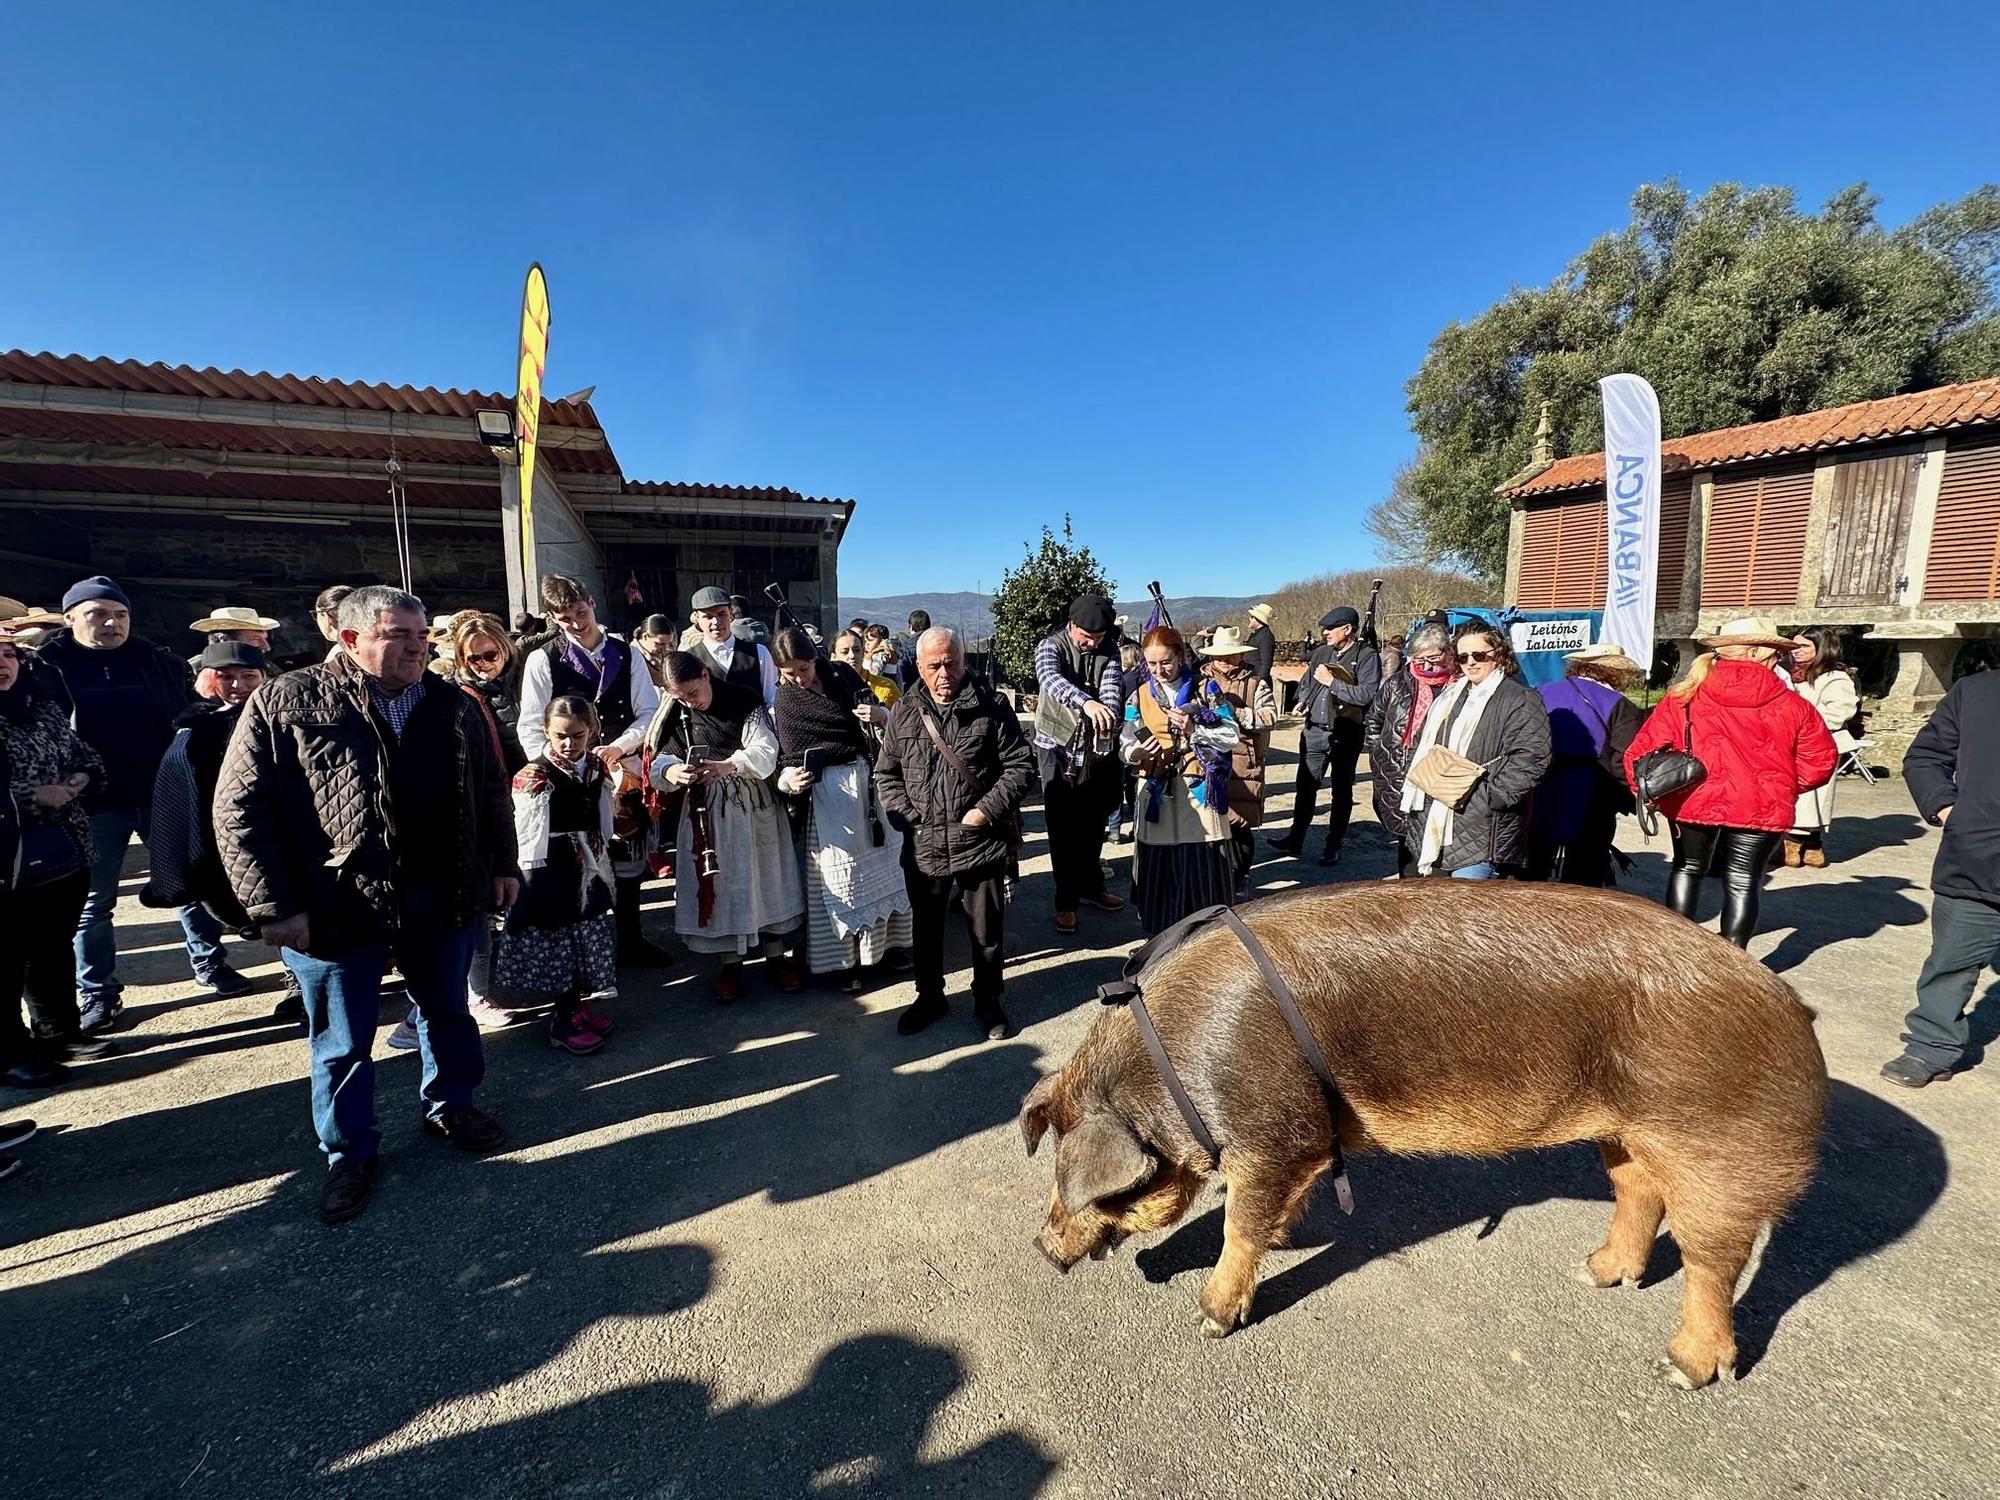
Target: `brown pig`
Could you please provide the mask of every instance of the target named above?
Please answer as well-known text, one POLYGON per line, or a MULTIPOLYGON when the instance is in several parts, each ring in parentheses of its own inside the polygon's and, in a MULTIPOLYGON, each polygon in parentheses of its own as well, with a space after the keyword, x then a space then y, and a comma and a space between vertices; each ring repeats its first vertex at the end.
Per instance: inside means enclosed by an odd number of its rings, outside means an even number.
MULTIPOLYGON (((1661 1372, 1688 1389, 1734 1373, 1733 1292, 1758 1235, 1798 1198, 1813 1174, 1828 1085, 1811 1013, 1787 985, 1733 945, 1655 904, 1610 891, 1499 882, 1408 881, 1315 889, 1253 903, 1240 913, 1287 981, 1342 1090, 1337 1124, 1342 1149, 1486 1156, 1586 1140, 1598 1143, 1616 1195, 1609 1235, 1576 1272, 1597 1288, 1638 1281, 1664 1214, 1686 1267, 1682 1320, 1661 1372)), ((1155 961, 1143 995, 1172 1064, 1218 1147, 1227 1189, 1223 1253, 1200 1298, 1204 1335, 1221 1338, 1248 1319, 1262 1255, 1282 1240, 1332 1156, 1326 1099, 1245 949, 1227 927, 1213 925, 1155 961)), ((1057 1133, 1056 1188, 1038 1246, 1060 1270, 1181 1218, 1212 1168, 1168 1094, 1126 1007, 1107 1008, 1066 1066, 1034 1087, 1019 1118, 1030 1156, 1048 1129, 1057 1133)), ((1356 1184, 1367 1212, 1366 1172, 1356 1184)))

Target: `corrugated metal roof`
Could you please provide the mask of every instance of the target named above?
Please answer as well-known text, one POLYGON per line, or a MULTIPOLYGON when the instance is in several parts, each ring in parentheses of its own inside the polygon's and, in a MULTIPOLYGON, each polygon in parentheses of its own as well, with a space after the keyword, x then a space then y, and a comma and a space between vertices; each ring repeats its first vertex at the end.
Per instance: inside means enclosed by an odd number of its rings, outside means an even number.
MULTIPOLYGON (((2000 423, 2000 377, 1998 377, 1666 440, 1662 445, 1662 470, 1667 473, 1708 468, 1861 443, 1886 441, 1961 427, 2000 423)), ((1503 488, 1500 493, 1511 500, 1601 484, 1605 478, 1602 452, 1559 460, 1543 472, 1503 488)))

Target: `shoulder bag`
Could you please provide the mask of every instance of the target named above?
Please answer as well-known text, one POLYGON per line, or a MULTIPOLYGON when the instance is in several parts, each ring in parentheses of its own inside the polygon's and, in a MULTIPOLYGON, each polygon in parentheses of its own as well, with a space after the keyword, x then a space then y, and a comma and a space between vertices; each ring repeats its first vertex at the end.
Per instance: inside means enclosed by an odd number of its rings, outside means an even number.
POLYGON ((1699 785, 1707 779, 1707 766, 1693 753, 1691 703, 1683 698, 1683 744, 1679 747, 1664 747, 1648 752, 1633 764, 1633 780, 1642 830, 1650 838, 1657 830, 1657 808, 1660 801, 1699 785))

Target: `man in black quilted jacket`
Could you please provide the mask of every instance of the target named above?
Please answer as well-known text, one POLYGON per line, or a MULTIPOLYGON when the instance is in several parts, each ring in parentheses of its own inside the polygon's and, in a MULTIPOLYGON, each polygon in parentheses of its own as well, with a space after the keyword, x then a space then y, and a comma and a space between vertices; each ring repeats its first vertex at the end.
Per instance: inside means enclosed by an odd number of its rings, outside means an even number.
POLYGON ((1932 873, 1932 946, 1917 982, 1917 1002, 1905 1020, 1905 1051, 1885 1064, 1880 1073, 1888 1081, 1913 1089, 1948 1080, 1963 1067, 1972 1042, 1965 1014, 1984 971, 2000 967, 2000 671, 1968 675, 1952 686, 1910 746, 1904 761, 1905 782, 1923 818, 1943 830, 1932 873))
POLYGON ((940 626, 917 638, 918 681, 891 711, 874 777, 883 806, 905 832, 905 876, 912 903, 916 1000, 898 1019, 898 1032, 913 1035, 944 1015, 944 923, 954 901, 965 911, 973 946, 973 997, 976 1017, 990 1040, 1004 1039, 1012 1030, 1000 1003, 1003 983, 1005 887, 1011 852, 1007 833, 1035 778, 1035 756, 1017 718, 981 681, 968 675, 962 643, 955 633, 940 626))
POLYGON ((217 786, 214 808, 217 849, 239 901, 300 982, 309 1022, 314 1126, 331 1167, 321 1194, 320 1216, 330 1224, 360 1213, 373 1187, 380 1140, 374 1113, 372 1048, 378 1017, 380 981, 393 953, 418 1010, 423 1128, 470 1152, 490 1152, 505 1142, 500 1125, 470 1102, 484 1071, 479 1031, 467 1010, 467 976, 479 917, 512 906, 520 884, 508 786, 495 730, 481 701, 426 669, 426 618, 420 601, 400 590, 378 585, 355 589, 338 606, 342 655, 268 682, 242 709, 217 786))

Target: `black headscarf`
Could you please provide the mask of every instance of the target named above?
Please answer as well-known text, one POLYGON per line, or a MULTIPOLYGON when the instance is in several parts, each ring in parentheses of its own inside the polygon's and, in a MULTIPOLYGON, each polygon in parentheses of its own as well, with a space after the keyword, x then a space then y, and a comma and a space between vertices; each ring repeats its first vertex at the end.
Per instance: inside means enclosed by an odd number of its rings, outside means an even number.
POLYGON ((820 658, 815 664, 815 681, 812 687, 799 687, 787 681, 779 682, 773 714, 780 748, 780 765, 795 767, 802 765, 807 749, 823 750, 826 765, 848 764, 869 754, 868 733, 852 712, 859 701, 875 701, 857 675, 843 664, 820 658))
POLYGON ((711 702, 707 709, 697 710, 684 703, 675 703, 667 715, 659 748, 684 761, 692 744, 703 744, 710 760, 721 760, 741 749, 745 723, 762 704, 761 694, 711 675, 711 702))

